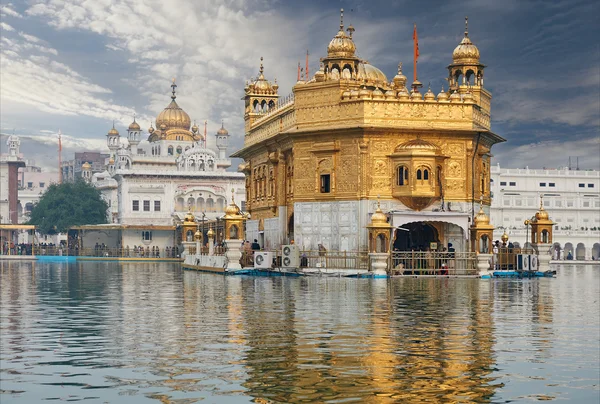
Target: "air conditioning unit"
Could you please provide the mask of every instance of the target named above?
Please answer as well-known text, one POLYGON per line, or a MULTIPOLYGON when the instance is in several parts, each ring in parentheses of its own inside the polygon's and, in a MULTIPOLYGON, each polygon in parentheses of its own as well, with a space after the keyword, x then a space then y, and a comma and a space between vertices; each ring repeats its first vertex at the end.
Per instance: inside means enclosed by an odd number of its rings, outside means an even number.
POLYGON ((530 264, 530 268, 528 268, 532 271, 538 271, 538 256, 534 254, 529 257, 531 257, 530 264))
POLYGON ((530 263, 531 259, 529 254, 518 254, 517 257, 517 270, 528 271, 530 270, 530 263))
POLYGON ((272 264, 274 256, 273 252, 255 251, 254 256, 254 267, 260 269, 270 269, 272 266, 272 264))
POLYGON ((282 248, 282 260, 281 264, 283 268, 300 268, 300 253, 298 245, 283 245, 282 248))

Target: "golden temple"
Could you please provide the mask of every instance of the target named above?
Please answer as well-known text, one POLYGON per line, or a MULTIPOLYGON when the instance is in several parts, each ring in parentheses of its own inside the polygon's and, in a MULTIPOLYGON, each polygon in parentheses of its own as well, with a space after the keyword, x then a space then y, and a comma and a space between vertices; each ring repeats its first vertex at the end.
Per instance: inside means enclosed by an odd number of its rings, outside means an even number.
MULTIPOLYGON (((247 209, 251 218, 247 223, 248 237, 263 236, 266 247, 276 247, 292 239, 309 250, 321 242, 334 250, 365 250, 367 243, 366 226, 375 210, 378 195, 394 228, 403 227, 410 232, 423 233, 421 239, 405 240, 393 245, 400 249, 408 249, 435 242, 467 249, 468 229, 473 222, 475 201, 482 200, 489 214, 491 146, 505 140, 492 132, 490 125, 491 93, 483 87, 485 66, 480 61, 479 49, 471 42, 467 28, 462 40, 454 51, 448 70, 449 91, 443 90, 436 96, 430 88, 422 95, 418 80, 409 85, 400 63, 396 75, 390 81, 381 70, 358 57, 353 37, 355 29, 351 26, 344 30, 343 14, 338 31, 327 47, 327 55, 321 59, 321 67, 313 76, 295 83, 291 96, 280 98, 277 83, 266 80, 262 57, 258 78, 245 85, 245 147, 232 155, 245 159, 238 169, 246 174, 247 209)), ((399 233, 395 238, 407 238, 399 233)))

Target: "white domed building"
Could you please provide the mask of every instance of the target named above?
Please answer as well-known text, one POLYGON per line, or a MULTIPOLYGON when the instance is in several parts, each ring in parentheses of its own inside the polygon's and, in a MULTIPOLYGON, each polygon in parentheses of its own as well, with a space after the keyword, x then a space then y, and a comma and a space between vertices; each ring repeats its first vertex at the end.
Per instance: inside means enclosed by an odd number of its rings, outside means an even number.
MULTIPOLYGON (((241 201, 243 209, 245 198, 245 179, 242 173, 226 171, 232 164, 226 153, 230 135, 223 125, 216 133, 216 151, 207 147, 205 136, 196 124, 192 126, 190 117, 176 102, 176 84, 172 83, 171 103, 156 117, 155 128, 151 125, 147 134, 143 134, 139 123, 134 120, 127 129, 127 142, 122 142, 120 132, 113 126, 107 134, 107 143, 110 153, 105 172, 95 174, 90 181, 102 191, 103 196, 109 205, 109 225, 93 226, 79 226, 83 247, 93 247, 96 242, 110 247, 146 246, 162 248, 177 245, 179 241, 177 229, 188 212, 192 212, 199 224, 222 217, 233 188, 236 201, 241 201)), ((205 225, 204 233, 210 229, 205 225)))

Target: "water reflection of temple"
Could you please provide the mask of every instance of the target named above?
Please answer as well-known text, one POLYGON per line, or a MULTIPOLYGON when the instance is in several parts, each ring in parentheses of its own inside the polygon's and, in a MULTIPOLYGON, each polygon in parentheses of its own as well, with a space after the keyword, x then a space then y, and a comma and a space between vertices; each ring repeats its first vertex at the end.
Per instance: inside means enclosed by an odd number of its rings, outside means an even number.
POLYGON ((491 376, 494 360, 492 347, 494 342, 490 285, 477 282, 464 283, 461 293, 448 293, 447 285, 438 280, 408 280, 391 285, 385 282, 359 285, 332 280, 300 280, 290 287, 288 282, 276 279, 250 284, 242 290, 247 310, 243 311, 248 349, 245 356, 248 378, 244 385, 251 396, 282 402, 305 402, 329 400, 359 399, 363 402, 415 402, 447 400, 455 402, 487 402, 493 396, 495 387, 491 376), (261 298, 259 307, 253 305, 259 294, 261 298))

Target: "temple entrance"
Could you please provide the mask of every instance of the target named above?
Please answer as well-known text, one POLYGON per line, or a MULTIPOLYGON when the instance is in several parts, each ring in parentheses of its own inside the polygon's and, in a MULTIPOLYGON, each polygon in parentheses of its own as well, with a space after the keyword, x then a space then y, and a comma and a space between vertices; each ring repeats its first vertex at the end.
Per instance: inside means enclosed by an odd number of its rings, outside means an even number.
POLYGON ((395 238, 393 248, 397 251, 426 251, 429 249, 432 242, 439 244, 439 237, 437 229, 433 226, 424 222, 411 222, 413 223, 408 223, 396 229, 395 238))

